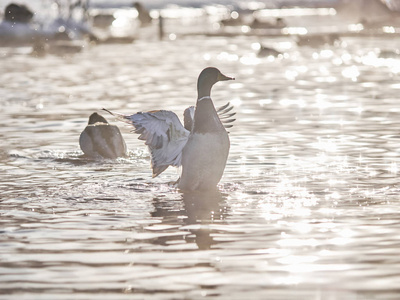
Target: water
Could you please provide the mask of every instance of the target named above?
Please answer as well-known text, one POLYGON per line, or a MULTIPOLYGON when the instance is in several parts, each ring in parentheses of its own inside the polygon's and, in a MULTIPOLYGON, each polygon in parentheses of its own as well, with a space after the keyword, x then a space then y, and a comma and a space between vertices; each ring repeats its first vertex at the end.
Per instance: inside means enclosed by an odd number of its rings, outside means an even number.
MULTIPOLYGON (((2 144, 0 152, 0 299, 273 299, 398 299, 400 294, 400 250, 399 185, 400 109, 398 105, 400 60, 396 54, 381 59, 379 52, 398 48, 400 42, 392 38, 347 38, 338 46, 326 46, 321 49, 298 48, 291 38, 221 37, 187 36, 171 41, 139 40, 129 45, 104 45, 89 47, 77 55, 36 57, 29 55, 29 49, 1 48, 0 133, 2 144), (170 183, 178 178, 178 171, 172 168, 152 180, 148 153, 143 145, 125 124, 119 124, 129 149, 129 158, 116 160, 92 161, 81 158, 78 139, 91 113, 103 107, 125 113, 164 108, 175 110, 180 117, 186 107, 195 103, 197 76, 205 66, 216 66, 226 75, 236 77, 236 81, 216 83, 211 94, 217 107, 231 101, 237 113, 235 124, 230 130, 231 150, 219 193, 181 194, 170 183), (257 58, 256 43, 261 41, 284 52, 284 56, 277 58, 257 58)), ((112 117, 105 115, 111 123, 118 123, 112 117)))

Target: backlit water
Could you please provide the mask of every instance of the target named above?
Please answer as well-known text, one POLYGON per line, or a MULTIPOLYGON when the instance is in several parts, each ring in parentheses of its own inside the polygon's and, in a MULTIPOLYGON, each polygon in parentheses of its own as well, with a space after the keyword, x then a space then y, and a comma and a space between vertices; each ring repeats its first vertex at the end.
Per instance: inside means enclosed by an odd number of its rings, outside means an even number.
POLYGON ((108 45, 89 47, 76 55, 64 57, 49 55, 43 58, 33 57, 23 49, 15 50, 6 48, 0 49, 0 171, 0 299, 389 299, 398 299, 400 292, 400 181, 398 171, 400 160, 400 57, 379 58, 379 51, 390 51, 400 46, 400 41, 392 38, 347 38, 337 47, 298 48, 291 38, 219 37, 192 36, 164 42, 140 40, 130 45, 108 45), (178 178, 178 171, 172 168, 153 180, 147 150, 126 124, 118 124, 113 117, 104 115, 110 122, 119 125, 129 148, 129 158, 116 160, 92 161, 81 158, 78 139, 91 113, 103 107, 125 113, 164 108, 174 110, 180 116, 186 107, 195 103, 197 75, 206 66, 216 66, 226 75, 236 77, 236 81, 219 83, 214 86, 212 96, 216 107, 231 101, 237 113, 234 127, 230 129, 231 150, 219 193, 180 194, 170 183, 178 178), (261 42, 285 52, 284 58, 257 58, 254 43, 261 42))

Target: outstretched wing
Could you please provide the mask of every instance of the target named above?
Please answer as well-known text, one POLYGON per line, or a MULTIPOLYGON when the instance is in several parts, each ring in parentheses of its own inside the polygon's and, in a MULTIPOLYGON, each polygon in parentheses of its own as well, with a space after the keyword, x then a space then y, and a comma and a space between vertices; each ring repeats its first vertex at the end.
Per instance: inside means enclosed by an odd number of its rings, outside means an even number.
POLYGON ((190 132, 184 128, 176 114, 171 111, 162 110, 146 112, 140 112, 133 115, 124 115, 108 111, 109 110, 103 109, 106 111, 118 118, 118 119, 134 126, 134 132, 140 134, 138 138, 144 140, 150 151, 153 173, 153 177, 157 176, 170 166, 180 166, 181 164, 182 151, 187 142, 190 132))

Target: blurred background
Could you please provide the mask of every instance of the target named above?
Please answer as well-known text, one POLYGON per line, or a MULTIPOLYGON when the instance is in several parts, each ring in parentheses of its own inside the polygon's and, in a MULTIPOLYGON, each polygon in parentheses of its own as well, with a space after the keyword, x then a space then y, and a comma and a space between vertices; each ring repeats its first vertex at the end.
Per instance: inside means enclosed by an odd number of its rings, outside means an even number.
POLYGON ((172 38, 177 34, 202 34, 227 35, 242 34, 262 36, 269 35, 277 36, 302 35, 313 33, 338 33, 342 34, 370 32, 374 29, 374 34, 395 31, 394 27, 398 22, 399 0, 353 0, 316 0, 292 1, 288 0, 254 1, 154 1, 143 3, 131 1, 104 1, 98 0, 60 1, 19 1, 7 14, 5 10, 10 1, 2 0, 0 6, 5 21, 18 21, 12 29, 3 22, 0 33, 2 37, 2 44, 9 42, 32 42, 33 37, 38 45, 43 38, 53 40, 68 39, 75 40, 87 37, 93 42, 131 42, 135 38, 145 35, 158 36, 155 32, 143 27, 158 27, 159 38, 172 38))

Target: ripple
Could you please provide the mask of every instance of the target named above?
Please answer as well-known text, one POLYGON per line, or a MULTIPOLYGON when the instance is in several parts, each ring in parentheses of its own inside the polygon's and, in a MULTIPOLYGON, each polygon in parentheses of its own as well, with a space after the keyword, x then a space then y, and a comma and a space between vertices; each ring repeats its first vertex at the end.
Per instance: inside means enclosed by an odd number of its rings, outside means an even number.
POLYGON ((398 169, 399 161, 398 81, 396 67, 391 67, 389 59, 379 58, 373 49, 391 47, 393 40, 383 38, 379 40, 348 38, 346 47, 332 47, 321 50, 291 48, 292 42, 286 38, 270 38, 269 42, 286 45, 284 59, 254 59, 253 37, 212 38, 199 36, 181 38, 160 44, 149 41, 138 41, 132 45, 96 46, 67 61, 53 56, 38 61, 30 57, 11 56, 3 60, 4 70, 2 74, 3 116, 0 122, 3 147, 0 153, 1 180, 0 223, 1 284, 8 299, 20 299, 22 293, 34 298, 48 299, 91 298, 100 293, 104 299, 152 298, 156 299, 245 298, 269 297, 279 299, 313 299, 398 298, 399 275, 398 169), (216 65, 227 74, 235 75, 237 82, 230 86, 216 85, 212 93, 216 106, 232 99, 238 117, 230 131, 231 149, 225 173, 217 193, 181 194, 173 184, 179 176, 179 171, 171 167, 159 177, 152 179, 148 152, 128 126, 120 125, 121 130, 130 150, 127 158, 115 160, 89 160, 82 157, 77 141, 90 113, 104 107, 128 113, 151 109, 170 108, 178 112, 195 102, 195 88, 198 71, 207 65, 216 65))

